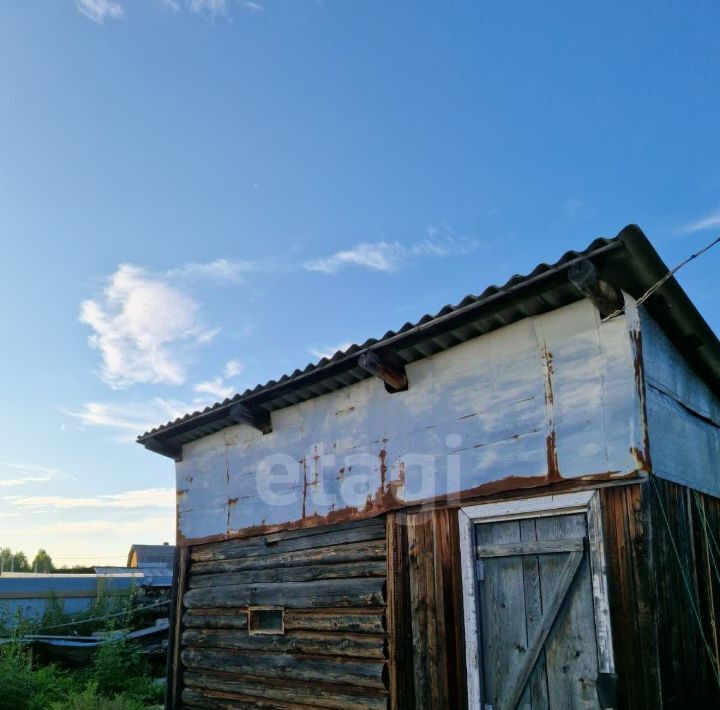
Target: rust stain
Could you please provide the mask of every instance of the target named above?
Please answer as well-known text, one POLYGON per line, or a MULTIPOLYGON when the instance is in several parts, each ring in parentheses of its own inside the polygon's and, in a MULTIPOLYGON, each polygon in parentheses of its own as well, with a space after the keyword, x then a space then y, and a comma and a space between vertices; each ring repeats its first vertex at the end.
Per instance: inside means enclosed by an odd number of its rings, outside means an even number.
POLYGON ((232 506, 236 505, 239 499, 238 497, 233 497, 235 498, 228 498, 228 506, 232 507, 232 506))
POLYGON ((547 405, 552 406, 554 403, 554 396, 552 378, 554 373, 553 368, 553 355, 545 346, 543 349, 543 355, 547 369, 546 385, 545 400, 547 405))
POLYGON ((642 335, 639 328, 630 330, 630 336, 633 347, 633 361, 636 390, 641 404, 642 420, 641 424, 642 428, 642 435, 644 452, 638 451, 635 447, 631 448, 631 453, 638 462, 641 470, 649 472, 652 470, 650 455, 649 436, 647 422, 647 408, 645 395, 644 376, 644 367, 642 335))
POLYGON ((547 462, 547 478, 548 482, 556 482, 562 480, 562 477, 559 470, 556 443, 556 433, 553 426, 550 434, 546 438, 547 462))
POLYGON ((552 483, 562 480, 559 468, 556 443, 556 434, 553 409, 554 403, 553 376, 553 355, 545 346, 542 351, 546 366, 546 375, 545 400, 548 424, 548 431, 546 438, 547 478, 547 482, 552 483))
POLYGON ((455 508, 475 500, 479 502, 516 498, 518 491, 532 491, 532 495, 544 495, 585 488, 589 485, 618 480, 637 478, 637 472, 622 473, 614 470, 549 483, 545 476, 509 476, 501 480, 491 481, 461 492, 409 503, 398 498, 397 493, 403 481, 390 481, 388 491, 378 492, 360 509, 352 507, 334 510, 324 515, 314 514, 301 519, 268 525, 264 523, 228 533, 198 538, 188 539, 178 530, 177 546, 188 546, 275 533, 367 519, 400 509, 410 513, 433 504, 437 508, 455 508))
POLYGON ((630 447, 630 452, 636 461, 638 466, 638 470, 646 472, 651 472, 651 467, 649 455, 645 455, 647 454, 636 447, 630 447))
POLYGON ((380 468, 381 480, 381 490, 385 489, 386 476, 387 470, 386 460, 387 454, 386 450, 382 449, 379 454, 381 464, 380 468))
POLYGON ((307 461, 304 455, 300 462, 303 468, 303 489, 302 512, 302 518, 304 519, 306 516, 307 492, 307 461))

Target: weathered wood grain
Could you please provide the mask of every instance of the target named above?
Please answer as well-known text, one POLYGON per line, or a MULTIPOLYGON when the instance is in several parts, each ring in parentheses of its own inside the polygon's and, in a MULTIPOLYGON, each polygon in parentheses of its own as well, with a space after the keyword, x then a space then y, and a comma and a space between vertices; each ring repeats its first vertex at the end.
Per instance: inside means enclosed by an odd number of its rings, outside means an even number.
POLYGON ((385 689, 384 673, 385 662, 328 660, 312 656, 308 657, 288 654, 261 653, 226 649, 213 649, 185 648, 182 652, 182 660, 187 669, 222 670, 255 677, 286 678, 314 682, 385 689))
POLYGON ((182 636, 183 646, 201 648, 224 648, 270 652, 338 657, 363 658, 383 660, 386 656, 385 635, 357 634, 333 634, 301 631, 287 633, 283 635, 249 635, 245 632, 239 631, 207 629, 187 629, 182 636))
POLYGON ((359 694, 350 694, 342 691, 342 686, 332 690, 325 686, 310 686, 282 680, 279 685, 267 681, 259 682, 255 679, 210 672, 189 672, 186 676, 186 686, 197 689, 212 690, 270 701, 282 701, 294 704, 302 704, 314 707, 335 710, 381 710, 388 707, 387 695, 380 691, 376 696, 371 689, 365 689, 359 694))
POLYGON ((230 614, 228 609, 215 610, 203 609, 189 609, 183 616, 183 624, 186 629, 198 628, 199 629, 247 629, 248 625, 247 611, 238 611, 230 614), (226 612, 222 614, 196 614, 190 613, 196 611, 208 612, 212 611, 226 612))
POLYGON ((381 634, 386 632, 386 620, 384 610, 368 609, 331 609, 323 608, 319 610, 285 610, 285 630, 331 631, 341 633, 347 632, 356 633, 370 633, 381 634))
POLYGON ((385 540, 373 540, 367 542, 342 544, 326 547, 322 547, 290 552, 269 554, 265 556, 260 556, 203 562, 194 562, 191 567, 192 575, 238 572, 251 570, 272 569, 279 567, 304 566, 312 564, 335 564, 356 562, 384 560, 386 556, 386 547, 385 540))
POLYGON ((340 578, 365 577, 385 577, 387 572, 385 560, 365 560, 357 562, 334 564, 317 564, 294 567, 275 567, 259 570, 246 570, 228 573, 195 575, 191 574, 189 580, 189 589, 264 582, 290 582, 307 581, 340 578))
POLYGON ((392 513, 387 516, 387 547, 388 551, 387 564, 388 575, 387 580, 387 622, 389 637, 389 665, 391 706, 396 709, 413 707, 415 699, 412 634, 409 560, 407 526, 407 515, 403 513, 392 513))
POLYGON ((230 540, 224 542, 195 546, 192 553, 192 562, 197 562, 255 557, 307 550, 323 547, 381 539, 385 537, 384 519, 372 519, 360 525, 343 526, 336 530, 332 527, 311 535, 291 536, 276 539, 272 536, 260 536, 255 538, 230 540))
POLYGON ((335 607, 380 606, 384 605, 384 578, 369 578, 365 579, 335 579, 313 582, 273 583, 263 583, 199 588, 186 591, 183 602, 187 608, 206 607, 216 607, 220 608, 262 605, 278 605, 290 608, 302 608, 330 606, 335 607))

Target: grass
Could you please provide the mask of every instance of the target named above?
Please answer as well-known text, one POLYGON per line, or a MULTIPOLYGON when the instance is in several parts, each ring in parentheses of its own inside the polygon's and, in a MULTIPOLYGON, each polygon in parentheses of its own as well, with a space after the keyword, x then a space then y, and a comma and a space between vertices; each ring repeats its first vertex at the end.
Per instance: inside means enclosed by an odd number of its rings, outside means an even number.
MULTIPOLYGON (((132 643, 116 639, 105 641, 97 650, 90 665, 82 668, 67 669, 56 664, 40 665, 32 662, 29 650, 21 641, 23 635, 36 633, 45 626, 66 623, 72 619, 62 610, 62 604, 50 602, 42 618, 16 617, 12 624, 0 624, 0 635, 11 641, 0 645, 0 710, 137 710, 150 707, 161 707, 164 689, 153 680, 146 659, 132 643)), ((130 595, 123 599, 100 595, 95 604, 83 616, 87 618, 127 610, 127 615, 111 618, 100 624, 96 623, 71 628, 82 633, 117 630, 121 623, 125 629, 131 618, 132 602, 130 595)), ((54 633, 70 633, 70 629, 63 629, 54 633)))

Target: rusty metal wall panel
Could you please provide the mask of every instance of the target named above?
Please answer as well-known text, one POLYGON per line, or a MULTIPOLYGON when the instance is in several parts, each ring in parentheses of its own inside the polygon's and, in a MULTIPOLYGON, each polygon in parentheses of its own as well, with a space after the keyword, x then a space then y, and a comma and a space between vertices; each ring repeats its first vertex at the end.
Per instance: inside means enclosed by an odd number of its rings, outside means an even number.
POLYGON ((642 389, 638 387, 637 324, 629 296, 629 315, 603 324, 588 300, 539 316, 529 318, 408 365, 409 391, 388 395, 382 382, 374 378, 273 413, 273 431, 267 435, 241 424, 187 444, 177 466, 179 541, 247 534, 292 525, 311 525, 366 517, 410 504, 459 493, 477 495, 590 476, 609 477, 630 475, 645 465, 642 389))

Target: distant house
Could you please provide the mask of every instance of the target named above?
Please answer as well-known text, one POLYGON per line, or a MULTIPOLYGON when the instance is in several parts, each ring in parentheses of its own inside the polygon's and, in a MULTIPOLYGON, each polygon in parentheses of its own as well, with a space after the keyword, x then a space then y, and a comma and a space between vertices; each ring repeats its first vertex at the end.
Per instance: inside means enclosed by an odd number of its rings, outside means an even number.
POLYGON ((86 611, 97 598, 100 592, 108 594, 127 594, 138 581, 132 571, 121 568, 114 568, 110 571, 91 574, 59 573, 3 573, 0 577, 0 622, 12 626, 18 619, 18 615, 26 619, 38 621, 44 614, 50 601, 61 604, 64 612, 68 614, 74 614, 86 611))
MULTIPOLYGON (((561 258, 388 333, 144 434, 139 443, 176 461, 178 540, 176 591, 172 616, 168 707, 317 708, 369 709, 622 708, 718 707, 717 668, 720 596, 714 575, 720 517, 720 342, 641 231, 632 225, 612 239, 600 239, 561 258)), ((303 314, 303 328, 317 337, 322 314, 303 314)))
POLYGON ((127 567, 133 568, 162 567, 172 569, 175 550, 175 546, 164 543, 160 545, 133 544, 128 555, 127 567))

